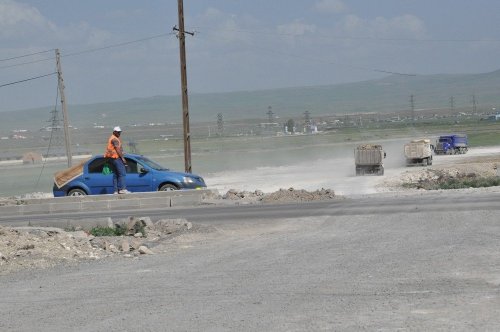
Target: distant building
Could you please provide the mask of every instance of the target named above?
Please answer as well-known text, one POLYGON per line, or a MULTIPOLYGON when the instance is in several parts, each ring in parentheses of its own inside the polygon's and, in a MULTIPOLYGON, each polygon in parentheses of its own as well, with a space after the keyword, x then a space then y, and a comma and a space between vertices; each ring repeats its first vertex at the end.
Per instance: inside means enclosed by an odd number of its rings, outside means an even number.
POLYGON ((34 152, 28 152, 24 154, 22 158, 23 164, 33 164, 38 163, 42 161, 42 155, 38 153, 34 152))
POLYGON ((498 113, 494 115, 488 117, 488 120, 493 121, 499 121, 500 119, 500 113, 498 113))

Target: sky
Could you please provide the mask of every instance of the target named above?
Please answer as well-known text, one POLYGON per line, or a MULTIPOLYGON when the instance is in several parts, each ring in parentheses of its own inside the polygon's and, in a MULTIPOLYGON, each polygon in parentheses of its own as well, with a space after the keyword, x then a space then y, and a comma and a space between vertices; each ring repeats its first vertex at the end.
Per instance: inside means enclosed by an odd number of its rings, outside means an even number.
MULTIPOLYGON (((481 73, 500 70, 500 0, 199 0, 184 0, 185 29, 195 34, 186 36, 188 93, 211 93, 347 83, 382 78, 392 73, 423 75, 449 73, 481 73)), ((0 0, 0 111, 16 110, 54 105, 58 97, 54 49, 60 49, 66 99, 69 104, 88 104, 162 95, 180 95, 179 43, 172 28, 178 24, 177 0, 0 0)))

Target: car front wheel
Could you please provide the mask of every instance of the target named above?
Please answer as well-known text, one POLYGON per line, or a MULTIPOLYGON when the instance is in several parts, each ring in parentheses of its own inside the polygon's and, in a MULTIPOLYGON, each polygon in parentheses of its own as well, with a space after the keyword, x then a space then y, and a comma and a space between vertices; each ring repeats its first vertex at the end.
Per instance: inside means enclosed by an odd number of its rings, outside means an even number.
POLYGON ((167 183, 167 184, 162 185, 159 189, 159 191, 172 191, 180 189, 176 186, 172 184, 167 183))
POLYGON ((87 194, 84 190, 77 188, 73 189, 72 189, 68 192, 67 196, 86 196, 87 194))

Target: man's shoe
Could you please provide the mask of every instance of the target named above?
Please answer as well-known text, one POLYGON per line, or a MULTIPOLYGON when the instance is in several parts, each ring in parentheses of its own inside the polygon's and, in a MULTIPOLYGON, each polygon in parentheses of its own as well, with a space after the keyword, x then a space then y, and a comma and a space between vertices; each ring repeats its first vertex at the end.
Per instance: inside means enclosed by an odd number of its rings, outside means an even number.
POLYGON ((121 194, 130 194, 131 192, 126 189, 122 189, 121 191, 120 189, 118 193, 121 194))
POLYGON ((116 191, 114 191, 113 194, 115 194, 115 195, 119 193, 116 191))

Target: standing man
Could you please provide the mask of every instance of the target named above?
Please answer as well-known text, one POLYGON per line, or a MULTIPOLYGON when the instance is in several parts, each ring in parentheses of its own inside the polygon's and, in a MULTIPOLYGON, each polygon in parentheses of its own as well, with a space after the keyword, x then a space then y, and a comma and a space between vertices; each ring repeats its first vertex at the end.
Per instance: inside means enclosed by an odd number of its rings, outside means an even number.
POLYGON ((113 178, 114 194, 126 194, 130 193, 126 188, 125 182, 126 170, 126 160, 123 154, 123 150, 122 145, 120 138, 121 132, 121 127, 117 126, 113 128, 113 132, 108 141, 104 157, 111 161, 114 169, 113 178))

